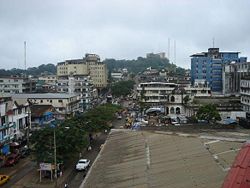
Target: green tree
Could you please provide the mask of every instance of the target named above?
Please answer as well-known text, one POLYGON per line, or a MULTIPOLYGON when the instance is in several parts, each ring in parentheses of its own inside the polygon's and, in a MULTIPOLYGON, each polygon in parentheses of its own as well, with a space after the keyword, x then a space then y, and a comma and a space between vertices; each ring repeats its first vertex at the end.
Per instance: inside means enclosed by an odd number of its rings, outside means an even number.
POLYGON ((183 99, 184 104, 186 104, 191 100, 189 96, 190 95, 186 95, 183 99))
POLYGON ((131 94, 132 91, 134 86, 135 82, 131 80, 127 80, 129 81, 122 81, 114 83, 111 87, 112 96, 113 95, 117 97, 124 96, 131 94))
POLYGON ((56 139, 57 158, 58 162, 62 161, 66 162, 73 156, 79 153, 88 145, 89 139, 89 133, 99 132, 105 129, 109 129, 109 125, 115 117, 115 112, 116 112, 122 109, 119 106, 110 104, 104 104, 90 110, 81 116, 73 117, 67 119, 63 122, 55 122, 52 124, 57 125, 54 129, 50 126, 47 126, 40 130, 34 132, 30 139, 33 151, 37 162, 47 162, 54 163, 54 130, 56 139))
POLYGON ((219 112, 217 110, 215 105, 211 104, 207 104, 202 106, 198 109, 198 111, 196 115, 198 119, 202 120, 206 120, 210 123, 211 121, 214 122, 217 120, 219 120, 220 122, 221 118, 219 112))
POLYGON ((87 140, 86 131, 82 129, 78 126, 76 126, 75 122, 71 120, 68 120, 54 128, 47 126, 44 128, 33 133, 30 140, 31 140, 32 148, 37 162, 48 162, 53 163, 54 161, 54 132, 55 130, 56 146, 57 144, 56 150, 57 148, 57 158, 58 162, 62 161, 67 162, 70 157, 75 154, 78 154, 87 144, 87 140))

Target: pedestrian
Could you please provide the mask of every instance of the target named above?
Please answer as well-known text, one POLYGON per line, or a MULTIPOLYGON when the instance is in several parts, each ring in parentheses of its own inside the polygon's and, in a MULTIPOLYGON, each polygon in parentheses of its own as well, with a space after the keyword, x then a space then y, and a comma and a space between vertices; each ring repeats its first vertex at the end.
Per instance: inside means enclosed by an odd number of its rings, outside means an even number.
POLYGON ((89 152, 90 150, 91 152, 92 148, 89 144, 88 149, 89 152))
POLYGON ((68 184, 66 182, 64 188, 69 188, 68 184))

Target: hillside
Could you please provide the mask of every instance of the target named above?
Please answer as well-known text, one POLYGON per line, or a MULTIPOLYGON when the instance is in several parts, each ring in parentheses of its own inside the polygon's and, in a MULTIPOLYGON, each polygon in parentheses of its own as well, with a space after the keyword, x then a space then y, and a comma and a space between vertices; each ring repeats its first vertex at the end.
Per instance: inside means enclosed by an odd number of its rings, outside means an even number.
POLYGON ((107 63, 108 70, 111 71, 118 70, 123 68, 127 68, 129 72, 132 72, 136 74, 137 73, 142 72, 147 69, 145 68, 151 67, 159 70, 163 69, 163 68, 168 70, 177 74, 184 75, 185 71, 186 70, 173 64, 169 63, 169 60, 166 58, 153 57, 147 58, 139 57, 135 60, 120 60, 110 59, 106 59, 103 61, 106 65, 107 63))

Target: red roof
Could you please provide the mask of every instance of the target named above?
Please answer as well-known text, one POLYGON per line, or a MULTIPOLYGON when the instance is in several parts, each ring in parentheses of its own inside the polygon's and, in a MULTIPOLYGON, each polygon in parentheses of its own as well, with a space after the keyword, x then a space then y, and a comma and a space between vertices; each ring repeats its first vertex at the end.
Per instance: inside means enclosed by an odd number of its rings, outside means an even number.
POLYGON ((250 186, 250 143, 245 143, 247 144, 244 144, 236 157, 234 162, 223 183, 222 188, 249 188, 250 186))

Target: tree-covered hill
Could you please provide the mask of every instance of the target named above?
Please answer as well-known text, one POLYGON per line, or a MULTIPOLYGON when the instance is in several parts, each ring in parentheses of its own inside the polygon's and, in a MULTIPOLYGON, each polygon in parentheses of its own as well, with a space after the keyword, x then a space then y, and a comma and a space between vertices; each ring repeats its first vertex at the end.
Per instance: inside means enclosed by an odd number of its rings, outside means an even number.
MULTIPOLYGON (((124 60, 106 59, 102 62, 106 64, 107 64, 108 70, 110 72, 124 68, 127 68, 129 72, 136 74, 140 72, 142 72, 146 70, 146 68, 151 67, 159 70, 163 69, 163 68, 168 70, 171 73, 182 75, 184 75, 185 71, 185 69, 178 67, 174 64, 169 63, 169 60, 166 58, 162 58, 155 56, 157 57, 149 57, 147 58, 139 57, 135 60, 124 60)), ((11 70, 0 69, 0 75, 3 76, 10 76, 14 75, 18 76, 25 75, 39 76, 44 73, 47 74, 56 74, 56 65, 52 64, 43 64, 37 67, 31 67, 27 69, 27 71, 17 68, 9 69, 11 70)))
POLYGON ((106 59, 103 61, 106 65, 107 64, 108 69, 110 72, 116 70, 122 69, 123 68, 127 68, 129 72, 132 72, 136 74, 136 73, 145 71, 147 69, 145 68, 151 67, 160 70, 164 68, 164 69, 168 69, 170 72, 174 72, 178 74, 184 74, 185 70, 186 69, 184 69, 168 62, 170 61, 166 58, 162 58, 155 56, 157 57, 149 57, 147 58, 139 57, 135 60, 120 60, 110 59, 106 59))
POLYGON ((56 74, 56 65, 52 64, 46 64, 48 65, 43 64, 37 67, 31 67, 26 70, 28 71, 26 71, 22 69, 14 68, 9 70, 1 69, 0 70, 0 75, 3 76, 11 76, 15 75, 16 76, 27 75, 38 76, 44 73, 49 74, 56 74))

